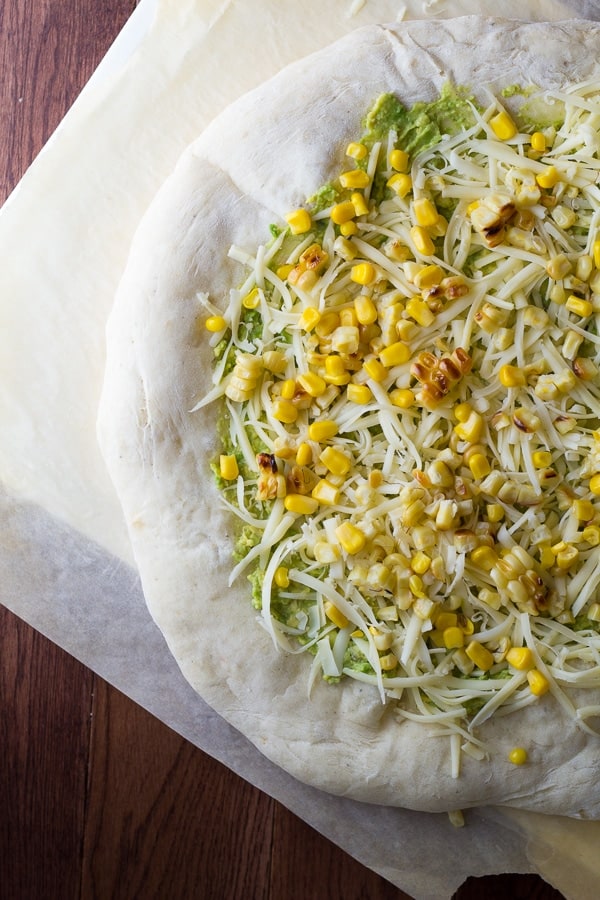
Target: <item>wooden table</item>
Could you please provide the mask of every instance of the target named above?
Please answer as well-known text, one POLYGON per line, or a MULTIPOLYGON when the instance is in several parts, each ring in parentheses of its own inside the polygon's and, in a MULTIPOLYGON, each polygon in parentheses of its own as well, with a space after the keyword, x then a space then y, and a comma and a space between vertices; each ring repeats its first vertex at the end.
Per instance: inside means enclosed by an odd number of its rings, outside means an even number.
MULTIPOLYGON (((282 806, 189 743, 10 613, 0 607, 0 900, 166 900, 359 900, 402 900, 406 895, 330 843, 282 806)), ((0 203, 5 198, 53 132, 136 5, 135 0, 5 0, 0 5, 0 203)), ((479 898, 561 898, 536 876, 508 875, 469 880, 455 895, 460 900, 479 898)))

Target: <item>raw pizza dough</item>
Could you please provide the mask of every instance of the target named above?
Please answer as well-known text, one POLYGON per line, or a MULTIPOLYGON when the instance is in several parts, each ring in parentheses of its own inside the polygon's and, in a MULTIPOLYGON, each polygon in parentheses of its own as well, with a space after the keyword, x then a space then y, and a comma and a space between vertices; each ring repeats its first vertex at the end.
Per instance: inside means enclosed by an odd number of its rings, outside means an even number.
POLYGON ((229 589, 233 523, 221 504, 208 465, 216 450, 216 404, 189 414, 208 388, 212 354, 200 323, 204 316, 196 294, 206 291, 217 304, 240 282, 241 268, 226 256, 231 243, 253 250, 269 228, 340 170, 345 145, 360 133, 360 119, 380 92, 395 92, 405 104, 434 98, 447 80, 483 91, 516 83, 554 87, 589 77, 600 49, 600 27, 588 22, 528 24, 466 16, 452 20, 364 28, 292 66, 224 111, 186 152, 153 203, 137 233, 108 326, 108 360, 98 422, 101 446, 122 503, 149 607, 184 674, 200 695, 272 760, 303 781, 330 792, 365 801, 433 812, 498 803, 569 816, 600 818, 600 741, 579 731, 550 696, 520 712, 485 724, 478 735, 494 748, 490 762, 463 758, 460 778, 451 778, 448 739, 436 737, 427 725, 396 721, 392 705, 381 705, 377 689, 346 680, 341 688, 318 683, 307 698, 308 659, 277 653, 267 633, 257 623, 245 577, 229 589), (530 763, 516 767, 507 761, 508 750, 521 742, 529 747, 530 763))

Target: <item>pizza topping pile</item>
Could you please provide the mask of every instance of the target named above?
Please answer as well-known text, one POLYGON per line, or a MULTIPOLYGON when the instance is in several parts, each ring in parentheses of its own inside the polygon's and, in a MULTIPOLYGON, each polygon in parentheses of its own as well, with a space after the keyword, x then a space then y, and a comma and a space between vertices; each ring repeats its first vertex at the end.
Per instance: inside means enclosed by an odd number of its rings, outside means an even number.
MULTIPOLYGON (((461 750, 481 759, 487 751, 475 735, 478 724, 535 702, 549 691, 582 728, 591 733, 600 705, 578 701, 570 689, 600 686, 600 189, 600 85, 586 84, 543 97, 543 106, 557 121, 531 127, 515 121, 496 99, 483 111, 465 99, 469 124, 418 149, 393 126, 347 146, 348 165, 312 206, 291 211, 283 228, 253 254, 234 246, 229 254, 247 267, 247 279, 220 310, 203 296, 216 357, 213 388, 196 408, 221 397, 224 404, 224 451, 216 468, 224 499, 242 525, 232 580, 250 569, 261 620, 281 649, 313 654, 311 685, 320 674, 333 681, 346 675, 375 686, 401 717, 433 723, 451 736, 455 775, 461 750)), ((387 94, 375 105, 376 114, 401 106, 387 94)))

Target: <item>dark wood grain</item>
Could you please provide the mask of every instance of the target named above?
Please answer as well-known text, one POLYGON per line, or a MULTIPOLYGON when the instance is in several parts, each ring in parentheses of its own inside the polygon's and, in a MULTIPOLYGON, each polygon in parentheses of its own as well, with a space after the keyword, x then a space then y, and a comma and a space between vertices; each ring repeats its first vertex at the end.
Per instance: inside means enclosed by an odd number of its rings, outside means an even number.
MULTIPOLYGON (((357 862, 280 805, 187 742, 4 609, 0 610, 0 900, 164 900, 360 900, 410 900, 407 895, 357 862)), ((4 200, 59 123, 136 5, 132 0, 4 0, 0 5, 0 203, 4 200)), ((533 875, 470 879, 455 895, 458 900, 521 898, 556 900, 561 896, 533 875)))

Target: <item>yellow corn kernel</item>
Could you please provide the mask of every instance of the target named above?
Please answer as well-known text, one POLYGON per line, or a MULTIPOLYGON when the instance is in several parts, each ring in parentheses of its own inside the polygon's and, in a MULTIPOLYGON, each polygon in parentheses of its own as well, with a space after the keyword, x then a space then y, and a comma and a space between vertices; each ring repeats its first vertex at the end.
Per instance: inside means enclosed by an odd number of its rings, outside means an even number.
POLYGON ((324 505, 335 505, 339 500, 339 489, 329 481, 326 479, 321 479, 312 490, 311 495, 313 499, 324 505))
POLYGON ((377 382, 382 382, 386 378, 388 373, 387 370, 379 360, 374 357, 369 357, 364 360, 363 368, 369 378, 377 382))
POLYGON ((523 369, 512 365, 506 364, 500 368, 498 375, 500 382, 504 387, 526 386, 527 382, 523 369))
POLYGON ((298 447, 295 459, 297 465, 302 466, 308 466, 312 464, 313 460, 313 452, 311 446, 306 442, 302 442, 298 447))
POLYGON ((387 369, 407 362, 411 356, 410 348, 404 343, 399 341, 391 344, 380 351, 379 358, 381 362, 387 369))
POLYGON ((367 147, 363 143, 357 142, 350 142, 346 148, 346 155, 354 159, 359 160, 363 159, 367 156, 368 152, 367 147))
POLYGON ((296 392, 296 384, 295 379, 289 378, 291 379, 286 379, 281 383, 280 392, 281 398, 287 400, 291 400, 294 396, 296 392))
POLYGON ((413 205, 413 214, 417 225, 425 228, 436 224, 439 214, 433 202, 429 198, 422 197, 414 200, 413 205))
POLYGON ((564 549, 559 550, 556 555, 556 563, 559 568, 563 570, 567 570, 573 566, 578 559, 579 555, 579 551, 574 545, 566 545, 564 549))
POLYGON ((356 213, 355 207, 351 201, 343 201, 333 206, 331 210, 330 216, 334 224, 341 225, 349 221, 355 217, 356 213))
POLYGON ((477 567, 489 572, 494 568, 498 561, 498 557, 495 551, 490 547, 486 545, 481 546, 476 548, 471 552, 470 557, 471 562, 477 567))
POLYGON ((327 388, 327 384, 323 378, 317 374, 312 372, 307 372, 298 376, 297 381, 301 388, 308 394, 313 397, 318 397, 325 393, 327 388))
POLYGON ((247 309, 256 309, 260 304, 260 295, 258 289, 255 287, 247 294, 242 298, 242 305, 247 309))
POLYGON ((483 417, 474 410, 469 415, 466 421, 460 422, 454 427, 454 431, 460 439, 470 443, 474 443, 478 441, 483 431, 484 423, 483 417))
POLYGON ((593 244, 593 256, 594 264, 596 268, 600 269, 600 240, 595 240, 593 244))
POLYGON ((386 185, 394 191, 400 198, 404 198, 412 189, 412 179, 408 174, 402 173, 396 173, 387 180, 386 185))
POLYGON ((301 208, 292 211, 285 216, 286 220, 293 235, 304 234, 310 230, 312 223, 311 217, 309 213, 306 209, 301 208))
POLYGON ((298 320, 298 324, 301 329, 308 332, 314 329, 321 319, 321 314, 315 307, 307 307, 302 313, 298 320))
POLYGON ((549 681, 542 672, 534 668, 527 672, 527 678, 531 692, 537 696, 541 696, 548 692, 550 685, 549 681))
POLYGON ((354 555, 363 550, 366 544, 367 540, 365 533, 351 522, 344 522, 335 528, 335 534, 344 550, 350 555, 354 555))
MULTIPOLYGON (((358 232, 358 227, 354 221, 350 219, 350 221, 344 223, 339 226, 340 234, 345 237, 350 237, 354 235, 358 232)), ((357 215, 359 214, 357 211, 357 215)))
POLYGON ((415 225, 410 230, 410 236, 418 253, 424 256, 431 256, 434 252, 435 247, 432 239, 425 229, 425 228, 419 225, 415 225))
POLYGON ((550 259, 546 267, 546 271, 550 278, 557 281, 562 279, 570 272, 572 267, 571 263, 564 254, 558 254, 558 255, 550 259))
POLYGON ((552 165, 549 165, 543 173, 536 175, 536 182, 541 188, 550 189, 554 187, 560 179, 558 170, 552 165))
POLYGON ((426 594, 424 590, 424 584, 420 576, 415 574, 410 576, 408 582, 408 586, 410 590, 413 595, 419 598, 425 598, 426 594))
MULTIPOLYGON (((351 202, 354 208, 356 216, 361 216, 369 214, 369 206, 366 199, 362 193, 358 192, 353 192, 351 195, 351 202)), ((357 232, 359 227, 355 226, 357 232)))
POLYGON ((395 406, 402 409, 408 409, 413 406, 415 399, 415 395, 413 391, 409 389, 394 389, 388 395, 391 403, 395 406))
POLYGON ((274 401, 272 408, 272 414, 275 419, 285 424, 292 424, 298 419, 298 409, 290 400, 280 397, 274 401))
POLYGON ((289 575, 289 571, 287 567, 283 566, 279 566, 276 570, 274 574, 274 581, 277 586, 284 589, 289 587, 290 582, 289 575))
POLYGON ((361 405, 368 404, 371 400, 373 395, 368 385, 351 383, 347 387, 347 399, 351 402, 361 405))
POLYGON ((330 354, 325 359, 325 370, 328 375, 344 375, 347 371, 345 363, 341 356, 334 354, 330 354))
POLYGON ((593 547, 600 545, 600 528, 596 525, 589 525, 584 528, 581 534, 583 540, 593 547))
POLYGON ((330 601, 326 600, 323 606, 326 617, 339 628, 345 628, 349 623, 349 621, 345 615, 330 601))
POLYGON ((342 452, 333 447, 329 446, 322 451, 319 457, 320 460, 332 474, 342 476, 347 474, 351 467, 351 460, 342 452))
POLYGON ((359 169, 354 169, 340 174, 339 179, 340 183, 343 188, 354 188, 361 189, 367 187, 370 182, 370 178, 366 171, 359 169))
POLYGON ((417 288, 422 291, 435 286, 439 285, 444 277, 444 273, 440 266, 436 264, 432 264, 423 267, 417 272, 414 278, 414 283, 417 288))
POLYGON ((474 633, 475 629, 474 624, 472 620, 464 616, 462 616, 459 624, 464 635, 470 636, 474 633))
POLYGON ((338 433, 338 426, 335 421, 323 419, 312 422, 309 426, 308 431, 309 439, 317 442, 330 439, 338 433))
POLYGON ((592 493, 597 496, 600 495, 600 472, 590 478, 589 484, 589 488, 592 493))
POLYGON ((491 652, 480 643, 476 641, 471 641, 465 651, 467 655, 476 666, 483 671, 487 671, 494 665, 494 658, 491 652))
POLYGON ((532 651, 527 647, 511 647, 505 657, 507 662, 514 668, 520 671, 527 671, 533 668, 535 664, 535 660, 532 651))
POLYGON ((220 455, 219 468, 220 476, 225 480, 231 481, 236 479, 239 474, 239 469, 236 457, 233 455, 220 455))
POLYGON ((546 137, 542 132, 536 131, 531 136, 531 143, 532 149, 538 152, 545 152, 547 148, 546 137))
POLYGON ((456 627, 458 622, 458 615, 454 612, 443 611, 437 614, 434 621, 435 627, 442 632, 451 627, 456 627))
POLYGON ((361 285, 369 285, 377 278, 377 272, 374 266, 368 262, 363 262, 352 267, 350 275, 352 281, 361 285))
POLYGON ((397 658, 393 652, 380 656, 379 661, 380 666, 383 671, 390 671, 396 668, 398 664, 397 658))
POLYGON ((486 477, 491 471, 490 463, 484 455, 480 453, 477 453, 469 458, 468 464, 474 478, 479 479, 486 477))
POLYGON ((593 311, 593 306, 591 302, 575 295, 570 295, 567 299, 565 305, 568 310, 584 318, 585 318, 591 315, 593 311))
POLYGON ((582 499, 576 499, 573 504, 573 510, 576 518, 580 521, 589 521, 594 518, 595 510, 594 505, 590 500, 582 499))
POLYGON ((295 267, 290 264, 285 264, 278 267, 276 272, 277 277, 284 281, 287 279, 291 272, 295 267))
POLYGON ((467 402, 462 402, 464 403, 457 404, 454 410, 454 415, 457 421, 462 423, 466 422, 473 411, 473 407, 467 402))
POLYGON ((526 749, 522 747, 515 747, 508 753, 508 758, 511 763, 515 765, 522 765, 526 763, 528 759, 528 754, 526 749))
POLYGON ((319 504, 317 500, 307 495, 288 493, 284 499, 284 506, 287 511, 300 515, 312 515, 318 508, 319 504))
POLYGON ((411 297, 407 302, 405 308, 407 315, 414 319, 417 323, 423 327, 428 327, 435 321, 435 315, 424 301, 417 297, 411 297))
POLYGON ((405 172, 408 166, 409 160, 409 154, 405 151, 396 148, 391 151, 389 155, 389 166, 398 172, 405 172))
POLYGON ((373 488, 377 488, 382 485, 384 480, 382 472, 377 469, 373 469, 369 474, 368 479, 369 487, 373 488))
POLYGON ((456 518, 455 503, 449 499, 445 499, 440 501, 436 515, 435 524, 438 530, 443 531, 450 530, 455 524, 456 518))
POLYGON ((365 295, 361 294, 354 301, 354 309, 358 322, 363 325, 374 324, 377 320, 378 314, 376 305, 371 298, 365 295))
POLYGON ((287 366, 287 359, 285 353, 277 350, 268 350, 263 353, 262 358, 264 366, 266 369, 274 374, 282 374, 285 370, 287 366))
POLYGON ((532 456, 532 460, 535 467, 541 469, 549 467, 552 463, 552 454, 550 451, 541 450, 533 452, 532 456))
POLYGON ((464 647, 464 635, 461 629, 455 626, 444 628, 443 633, 443 638, 444 646, 448 649, 456 649, 464 647))
POLYGON ((587 615, 588 618, 593 621, 598 622, 600 621, 600 603, 596 602, 591 604, 588 610, 587 615))
POLYGON ((227 326, 227 322, 222 316, 218 315, 214 315, 207 318, 204 323, 206 330, 212 333, 217 333, 224 330, 227 326))
POLYGON ((489 123, 497 138, 504 141, 510 140, 518 133, 518 129, 511 117, 505 110, 503 110, 491 118, 489 123))
POLYGON ((431 557, 427 554, 419 550, 413 557, 410 564, 412 569, 416 574, 421 575, 425 574, 429 569, 431 565, 431 557))
POLYGON ((495 524, 501 522, 504 517, 504 509, 501 504, 490 503, 486 505, 486 512, 487 518, 490 523, 495 524))

